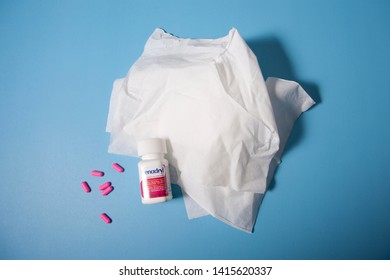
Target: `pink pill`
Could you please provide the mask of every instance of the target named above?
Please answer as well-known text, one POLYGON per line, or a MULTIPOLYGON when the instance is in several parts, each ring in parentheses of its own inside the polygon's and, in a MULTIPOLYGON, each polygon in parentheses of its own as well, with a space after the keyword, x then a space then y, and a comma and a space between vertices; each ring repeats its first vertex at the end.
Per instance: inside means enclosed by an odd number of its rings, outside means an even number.
POLYGON ((102 192, 102 195, 105 196, 109 194, 109 193, 113 191, 113 187, 111 186, 106 187, 102 192))
POLYGON ((108 224, 112 222, 112 220, 106 213, 102 213, 101 215, 100 213, 100 216, 103 221, 108 224))
POLYGON ((110 185, 111 187, 111 182, 107 182, 103 183, 100 187, 99 185, 99 190, 103 190, 109 187, 110 185))
POLYGON ((81 185, 85 192, 90 192, 91 190, 91 189, 87 182, 85 182, 85 181, 81 183, 81 185))
POLYGON ((112 163, 112 166, 116 171, 120 172, 124 172, 124 168, 120 165, 118 163, 114 163, 113 165, 112 163))
POLYGON ((94 171, 91 171, 91 175, 93 176, 97 176, 101 177, 104 176, 104 172, 96 170, 92 170, 94 171))

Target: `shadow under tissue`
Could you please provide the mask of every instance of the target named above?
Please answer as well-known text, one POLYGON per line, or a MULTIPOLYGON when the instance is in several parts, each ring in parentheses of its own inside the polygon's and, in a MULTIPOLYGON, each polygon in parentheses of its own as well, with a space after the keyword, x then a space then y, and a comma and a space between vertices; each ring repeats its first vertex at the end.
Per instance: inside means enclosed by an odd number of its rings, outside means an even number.
MULTIPOLYGON (((275 77, 298 82, 318 105, 321 101, 318 87, 316 84, 306 81, 300 80, 295 73, 287 54, 280 41, 275 37, 265 37, 265 38, 250 40, 246 42, 256 55, 265 80, 269 77, 275 77)), ((305 133, 304 124, 304 118, 298 118, 295 123, 290 134, 282 156, 285 155, 295 147, 303 138, 305 133)), ((275 186, 275 175, 277 172, 277 168, 274 175, 268 187, 268 190, 272 190, 275 186)))

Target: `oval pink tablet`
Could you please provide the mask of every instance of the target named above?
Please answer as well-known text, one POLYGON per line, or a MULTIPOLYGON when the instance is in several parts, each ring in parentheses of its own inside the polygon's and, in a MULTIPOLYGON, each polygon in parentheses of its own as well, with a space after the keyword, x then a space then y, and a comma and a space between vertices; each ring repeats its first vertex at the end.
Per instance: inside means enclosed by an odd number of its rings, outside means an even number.
POLYGON ((92 176, 96 176, 100 177, 104 176, 104 172, 96 170, 92 170, 91 173, 92 176))
POLYGON ((111 187, 111 182, 107 182, 103 183, 103 184, 99 186, 99 190, 103 190, 109 187, 110 185, 111 187))
POLYGON ((102 195, 105 196, 109 194, 109 193, 113 191, 113 187, 111 186, 106 187, 102 192, 102 195))
POLYGON ((101 215, 100 213, 100 216, 103 221, 108 224, 112 222, 112 220, 106 213, 102 213, 101 215))
POLYGON ((90 192, 91 190, 91 189, 87 182, 85 181, 81 183, 81 185, 85 192, 90 192))
POLYGON ((120 165, 117 163, 113 163, 112 166, 116 171, 120 172, 124 172, 124 168, 120 165))

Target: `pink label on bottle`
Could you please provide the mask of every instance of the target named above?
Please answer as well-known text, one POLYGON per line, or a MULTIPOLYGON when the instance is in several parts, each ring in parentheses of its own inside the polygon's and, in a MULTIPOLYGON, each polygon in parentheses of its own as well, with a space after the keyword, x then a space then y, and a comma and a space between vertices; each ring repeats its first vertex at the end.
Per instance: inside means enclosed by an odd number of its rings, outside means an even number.
POLYGON ((148 191, 149 193, 149 197, 152 198, 160 197, 164 197, 168 195, 167 193, 166 178, 164 177, 158 177, 154 178, 146 179, 148 191))
POLYGON ((141 194, 142 198, 153 198, 164 197, 168 196, 168 191, 166 175, 165 170, 165 166, 162 166, 162 168, 158 168, 151 170, 147 170, 142 177, 142 179, 140 183, 141 194))

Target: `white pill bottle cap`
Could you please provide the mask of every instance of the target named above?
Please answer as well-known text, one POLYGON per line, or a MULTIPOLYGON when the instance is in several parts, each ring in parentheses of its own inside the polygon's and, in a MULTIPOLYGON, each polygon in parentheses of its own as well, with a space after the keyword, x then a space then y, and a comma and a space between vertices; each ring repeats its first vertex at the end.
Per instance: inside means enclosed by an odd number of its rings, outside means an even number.
POLYGON ((156 138, 150 138, 152 139, 147 139, 139 141, 138 144, 138 155, 141 156, 149 154, 166 154, 167 152, 166 143, 164 139, 156 138))

